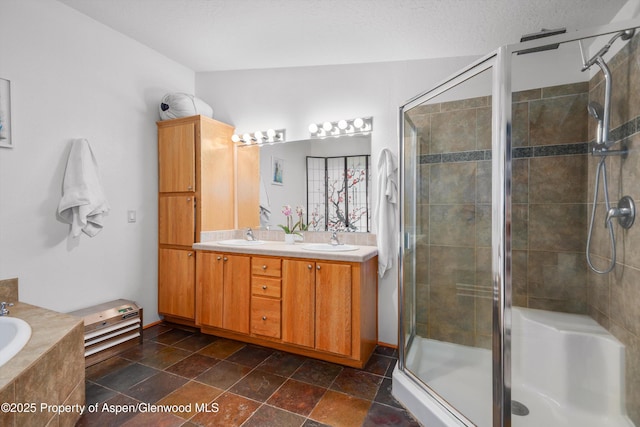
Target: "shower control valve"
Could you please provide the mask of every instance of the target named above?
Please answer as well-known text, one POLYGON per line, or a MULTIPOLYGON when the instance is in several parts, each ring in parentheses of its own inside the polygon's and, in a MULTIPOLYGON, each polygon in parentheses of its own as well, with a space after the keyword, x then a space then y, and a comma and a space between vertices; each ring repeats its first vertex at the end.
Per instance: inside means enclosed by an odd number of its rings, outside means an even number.
POLYGON ((608 227, 613 218, 618 218, 619 225, 626 229, 630 228, 634 222, 636 213, 635 208, 635 204, 633 200, 630 196, 623 196, 618 203, 618 208, 610 208, 607 212, 605 220, 605 228, 608 227))

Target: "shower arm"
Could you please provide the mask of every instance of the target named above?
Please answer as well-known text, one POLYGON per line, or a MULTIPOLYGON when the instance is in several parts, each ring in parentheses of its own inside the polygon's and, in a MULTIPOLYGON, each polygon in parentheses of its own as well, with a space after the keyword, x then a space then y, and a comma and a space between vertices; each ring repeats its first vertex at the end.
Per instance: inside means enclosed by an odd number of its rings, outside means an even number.
POLYGON ((604 112, 602 122, 602 144, 605 148, 609 148, 612 145, 609 141, 610 116, 611 102, 612 77, 608 67, 602 56, 598 56, 595 60, 595 62, 601 69, 603 73, 605 83, 604 104, 603 108, 604 112))

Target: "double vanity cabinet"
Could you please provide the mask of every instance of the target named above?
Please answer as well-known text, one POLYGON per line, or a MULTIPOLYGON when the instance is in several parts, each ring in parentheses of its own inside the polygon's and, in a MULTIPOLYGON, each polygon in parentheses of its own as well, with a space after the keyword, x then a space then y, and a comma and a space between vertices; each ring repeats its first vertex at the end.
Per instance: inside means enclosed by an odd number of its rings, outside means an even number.
POLYGON ((300 246, 273 242, 251 247, 226 247, 213 243, 200 243, 202 231, 231 230, 259 225, 259 149, 240 148, 231 141, 234 127, 203 116, 193 116, 158 122, 159 211, 158 226, 158 312, 168 321, 200 328, 202 332, 261 345, 356 367, 364 366, 377 343, 377 258, 375 248, 364 246, 353 252, 337 253, 306 253, 300 246))
POLYGON ((305 253, 300 244, 288 245, 278 242, 267 242, 259 247, 228 247, 213 242, 194 245, 197 250, 196 279, 196 324, 202 332, 261 345, 355 367, 363 367, 377 344, 377 259, 375 247, 362 247, 352 254, 335 254, 305 253))

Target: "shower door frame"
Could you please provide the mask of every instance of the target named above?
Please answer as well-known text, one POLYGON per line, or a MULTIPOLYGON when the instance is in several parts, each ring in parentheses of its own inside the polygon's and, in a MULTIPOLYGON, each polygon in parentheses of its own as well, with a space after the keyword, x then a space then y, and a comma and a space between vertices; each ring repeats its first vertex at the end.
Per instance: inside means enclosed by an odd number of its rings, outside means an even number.
MULTIPOLYGON (((420 94, 406 102, 399 110, 399 129, 400 153, 399 164, 403 165, 399 174, 399 188, 404 190, 406 180, 404 164, 405 158, 404 149, 404 113, 410 109, 423 103, 488 70, 492 72, 492 184, 492 237, 501 236, 497 244, 492 240, 493 312, 494 312, 493 329, 503 329, 504 293, 501 288, 508 281, 504 279, 507 258, 496 253, 500 249, 505 247, 505 233, 495 233, 494 230, 509 230, 505 226, 505 217, 496 210, 496 190, 500 195, 504 194, 503 188, 494 186, 496 182, 506 182, 502 178, 506 176, 504 171, 496 177, 496 172, 500 167, 495 163, 510 164, 510 150, 499 150, 503 136, 501 130, 511 129, 503 120, 510 120, 511 110, 504 108, 504 99, 501 95, 502 85, 498 84, 505 76, 505 59, 506 49, 503 47, 481 58, 427 92, 420 94), (501 152, 509 155, 509 162, 499 162, 501 152), (496 307, 499 307, 499 320, 496 324, 496 307)), ((492 392, 495 421, 496 409, 501 409, 502 405, 495 402, 502 402, 506 397, 510 403, 510 387, 505 391, 501 384, 510 384, 510 369, 506 369, 504 353, 510 346, 503 341, 504 333, 493 333, 492 345, 495 356, 496 347, 502 356, 493 358, 492 392), (502 374, 496 376, 497 371, 502 374)), ((399 348, 399 367, 410 379, 421 387, 454 418, 466 425, 475 424, 405 367, 406 348, 404 319, 399 320, 399 335, 401 342, 399 348)), ((404 214, 404 194, 401 190, 399 209, 401 246, 399 251, 398 272, 399 283, 403 284, 405 251, 413 241, 407 232, 404 214)), ((399 286, 399 313, 404 314, 405 286, 399 286)), ((415 309, 410 320, 408 344, 412 343, 415 332, 415 309)), ((510 407, 500 412, 510 415, 510 407)), ((503 414, 499 415, 502 423, 503 414)), ((507 180, 510 184, 510 173, 507 180)), ((413 303, 415 304, 415 290, 414 295, 413 303)), ((510 90, 508 96, 510 101, 510 90)))
MULTIPOLYGON (((512 303, 511 250, 511 151, 512 55, 524 50, 582 40, 640 27, 640 18, 636 18, 554 36, 504 46, 474 62, 433 88, 414 97, 399 108, 399 165, 399 188, 404 191, 404 160, 404 115, 405 111, 439 95, 470 78, 493 67, 492 91, 492 273, 493 295, 492 324, 493 394, 493 427, 511 427, 511 309, 512 303)), ((399 318, 399 369, 459 422, 468 425, 474 424, 405 367, 406 343, 412 341, 415 333, 415 309, 411 320, 409 340, 405 340, 404 318, 399 318)), ((400 225, 398 271, 398 309, 401 317, 404 313, 404 287, 403 282, 405 249, 410 242, 404 218, 404 192, 400 190, 399 211, 400 225)))

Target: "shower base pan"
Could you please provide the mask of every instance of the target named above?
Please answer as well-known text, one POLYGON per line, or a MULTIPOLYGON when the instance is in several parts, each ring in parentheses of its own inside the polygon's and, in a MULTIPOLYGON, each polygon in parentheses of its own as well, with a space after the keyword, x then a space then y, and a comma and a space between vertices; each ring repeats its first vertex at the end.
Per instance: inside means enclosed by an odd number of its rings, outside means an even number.
MULTIPOLYGON (((512 405, 512 425, 518 427, 561 426, 600 427, 634 427, 633 423, 624 412, 624 346, 592 319, 586 316, 514 307, 512 318, 512 401, 516 401, 512 405)), ((492 423, 492 371, 491 354, 489 350, 416 337, 406 359, 408 368, 448 402, 480 427, 490 427, 492 423)))

